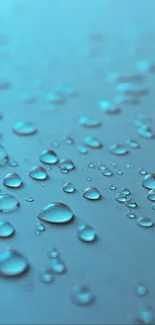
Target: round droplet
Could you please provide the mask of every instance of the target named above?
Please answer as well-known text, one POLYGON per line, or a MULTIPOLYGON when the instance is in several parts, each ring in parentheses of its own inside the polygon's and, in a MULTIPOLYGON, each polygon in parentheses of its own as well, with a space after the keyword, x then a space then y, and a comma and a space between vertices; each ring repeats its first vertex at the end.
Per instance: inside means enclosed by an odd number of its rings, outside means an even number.
POLYGON ((140 147, 140 146, 136 140, 132 139, 128 139, 126 142, 130 148, 135 149, 141 148, 140 147))
POLYGON ((63 187, 63 191, 67 193, 71 193, 75 192, 75 189, 72 183, 65 183, 63 187))
POLYGON ((47 173, 45 169, 41 166, 36 166, 34 167, 30 170, 29 175, 32 179, 41 181, 42 180, 46 180, 48 176, 47 177, 47 173))
POLYGON ((120 169, 117 169, 116 172, 118 175, 122 175, 123 173, 124 172, 120 169))
POLYGON ((87 147, 83 145, 79 145, 78 147, 78 151, 82 154, 84 154, 88 153, 88 151, 87 147))
POLYGON ((155 190, 150 190, 147 195, 147 198, 152 201, 155 201, 155 190))
POLYGON ((53 274, 51 270, 48 268, 45 269, 40 272, 40 281, 44 283, 48 283, 46 284, 54 282, 55 279, 53 274))
POLYGON ((88 164, 88 168, 95 168, 95 167, 94 163, 90 162, 88 164))
POLYGON ((10 173, 6 175, 3 181, 3 185, 5 185, 7 187, 14 188, 18 188, 22 185, 22 181, 19 175, 20 174, 14 173, 10 173))
POLYGON ((148 189, 155 190, 155 174, 149 174, 145 176, 142 182, 142 186, 148 189))
POLYGON ((136 318, 136 319, 138 322, 138 323, 147 325, 152 324, 153 324, 153 313, 152 308, 148 307, 141 309, 138 314, 136 318))
POLYGON ((138 225, 145 228, 149 228, 154 226, 154 224, 153 220, 149 217, 140 217, 137 221, 137 225, 138 225))
POLYGON ((11 236, 15 233, 15 230, 12 225, 8 222, 4 221, 0 221, 0 238, 7 238, 11 236))
POLYGON ((127 188, 121 188, 121 190, 120 190, 122 194, 126 195, 130 195, 131 194, 129 189, 127 188))
POLYGON ((85 285, 80 285, 73 287, 71 291, 71 300, 74 304, 79 305, 87 305, 91 304, 94 300, 94 297, 89 286, 85 285))
POLYGON ((20 253, 14 250, 10 250, 0 254, 0 275, 8 277, 12 277, 17 276, 24 273, 28 270, 29 266, 29 265, 25 257, 20 253))
POLYGON ((118 144, 113 144, 115 145, 110 146, 110 150, 112 154, 117 155, 124 155, 128 153, 127 149, 122 145, 120 144, 116 145, 118 144))
POLYGON ((70 171, 76 168, 75 167, 75 166, 72 160, 66 159, 61 159, 59 163, 59 166, 61 170, 70 171))
POLYGON ((34 198, 30 196, 26 198, 25 197, 25 201, 30 203, 34 201, 34 198))
POLYGON ((43 150, 41 153, 40 157, 39 158, 41 162, 46 164, 50 164, 52 165, 57 163, 58 162, 58 158, 56 152, 52 150, 43 150))
POLYGON ((110 190, 116 190, 116 186, 114 184, 110 184, 109 187, 110 190))
POLYGON ((31 135, 37 132, 37 130, 31 122, 27 122, 19 121, 15 123, 13 127, 13 132, 18 135, 25 136, 31 135))
POLYGON ((5 148, 4 146, 0 145, 0 166, 4 166, 8 160, 8 158, 9 158, 5 148))
POLYGON ((148 291, 146 287, 143 283, 139 282, 139 284, 138 282, 135 288, 135 292, 138 297, 142 297, 147 295, 146 294, 148 293, 148 291))
POLYGON ((129 211, 127 214, 127 217, 131 219, 137 218, 136 217, 135 213, 129 211))
POLYGON ((10 212, 14 211, 18 208, 20 204, 16 197, 13 196, 8 194, 1 194, 0 197, 0 212, 10 212))
POLYGON ((108 168, 104 168, 106 169, 104 170, 100 173, 104 176, 112 176, 113 175, 112 171, 108 168))
POLYGON ((132 199, 127 200, 125 203, 126 206, 130 208, 136 208, 137 207, 137 203, 131 198, 132 199))
POLYGON ((43 223, 37 222, 36 225, 36 230, 40 232, 41 232, 45 231, 45 227, 43 223))
POLYGON ((58 274, 62 274, 66 272, 66 267, 62 259, 58 256, 59 257, 51 258, 50 261, 50 269, 51 269, 53 273, 58 274))
POLYGON ((150 127, 147 125, 143 125, 137 129, 137 133, 142 137, 145 138, 150 139, 154 137, 154 134, 150 127))
POLYGON ((78 238, 82 241, 90 243, 90 242, 94 242, 96 238, 96 235, 92 227, 88 225, 82 225, 80 226, 79 226, 77 234, 78 234, 78 238))
POLYGON ((59 257, 60 253, 59 252, 56 248, 52 248, 52 250, 48 252, 48 257, 51 258, 55 258, 59 257))
POLYGON ((94 137, 88 136, 84 138, 84 143, 89 147, 93 149, 101 148, 103 146, 101 142, 96 138, 94 137))
POLYGON ((84 116, 80 118, 79 123, 81 126, 89 128, 95 128, 101 126, 102 123, 99 121, 95 119, 87 117, 88 116, 84 116))
POLYGON ((147 174, 146 170, 142 167, 140 168, 139 169, 139 174, 142 175, 146 175, 147 174))
POLYGON ((115 198, 116 200, 117 201, 121 203, 123 203, 127 202, 127 196, 124 194, 120 192, 120 193, 117 194, 115 198))
POLYGON ((93 187, 89 187, 85 189, 83 195, 84 198, 90 200, 99 200, 101 197, 101 195, 97 188, 93 187))
POLYGON ((40 213, 38 217, 40 219, 43 221, 51 223, 63 224, 64 223, 70 222, 73 218, 73 213, 69 206, 65 205, 67 204, 56 202, 53 203, 48 205, 43 208, 40 213))
POLYGON ((64 140, 65 144, 70 145, 74 144, 74 140, 69 136, 67 136, 67 138, 66 136, 64 140))
POLYGON ((15 160, 9 160, 8 164, 9 164, 10 167, 17 167, 18 166, 18 162, 15 160))

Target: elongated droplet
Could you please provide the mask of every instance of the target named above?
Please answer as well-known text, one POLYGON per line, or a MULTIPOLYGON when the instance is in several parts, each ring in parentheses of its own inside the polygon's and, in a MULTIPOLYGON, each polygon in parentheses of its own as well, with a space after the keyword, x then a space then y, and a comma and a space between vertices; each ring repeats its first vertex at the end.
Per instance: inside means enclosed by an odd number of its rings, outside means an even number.
POLYGON ((130 199, 126 201, 125 204, 127 207, 132 208, 136 208, 137 207, 137 203, 132 199, 130 199))
POLYGON ((15 123, 13 127, 13 132, 18 135, 22 136, 26 136, 31 135, 37 132, 37 130, 31 122, 27 122, 19 121, 15 123))
POLYGON ((71 193, 75 192, 75 189, 72 183, 65 183, 63 187, 63 191, 67 193, 71 193))
POLYGON ((97 138, 89 136, 88 136, 84 138, 84 143, 89 147, 93 149, 97 149, 102 147, 103 146, 101 142, 97 138))
POLYGON ((61 170, 70 171, 76 168, 75 167, 75 166, 72 160, 66 159, 65 160, 64 158, 60 160, 59 165, 59 166, 61 170))
POLYGON ((142 186, 148 189, 150 189, 155 190, 155 174, 149 174, 145 176, 142 182, 142 186))
POLYGON ((38 218, 45 222, 61 224, 69 222, 73 219, 73 213, 69 206, 66 205, 66 204, 58 202, 54 202, 54 203, 48 205, 43 208, 38 216, 38 218))
POLYGON ((132 139, 128 139, 126 142, 130 148, 135 149, 141 148, 140 147, 140 146, 136 140, 132 139))
POLYGON ((5 148, 4 146, 0 145, 0 166, 4 166, 7 162, 9 158, 5 148))
POLYGON ((117 194, 115 198, 116 200, 117 201, 121 203, 125 203, 127 200, 127 196, 124 194, 120 192, 120 193, 117 194))
POLYGON ((108 176, 109 177, 113 175, 112 171, 108 168, 106 168, 100 173, 104 176, 108 176))
POLYGON ((127 150, 123 145, 119 144, 113 144, 115 145, 111 145, 110 148, 110 152, 115 155, 125 155, 129 152, 127 150))
POLYGON ((88 225, 83 225, 79 226, 77 234, 78 234, 78 238, 83 241, 86 242, 91 243, 89 242, 94 242, 96 238, 96 235, 92 227, 88 225))
POLYGON ((42 180, 46 180, 48 176, 47 177, 47 173, 45 169, 41 166, 36 166, 34 167, 30 170, 29 175, 32 179, 41 181, 42 180))
POLYGON ((17 276, 24 273, 28 270, 29 266, 27 259, 20 253, 14 250, 10 250, 0 254, 0 275, 8 277, 12 277, 17 276))
POLYGON ((48 103, 49 104, 53 104, 58 105, 65 104, 65 99, 62 95, 54 93, 51 93, 47 95, 46 99, 48 103))
POLYGON ((55 278, 52 272, 49 268, 47 268, 45 269, 40 272, 40 281, 47 284, 54 282, 55 278))
POLYGON ((50 269, 51 269, 53 273, 58 274, 62 274, 66 272, 66 270, 67 270, 65 265, 62 259, 58 256, 59 257, 51 258, 50 261, 50 269))
POLYGON ((6 175, 3 181, 3 185, 5 185, 7 187, 13 188, 17 188, 21 186, 22 185, 22 181, 19 175, 20 174, 14 173, 10 173, 6 175))
POLYGON ((18 208, 20 204, 16 197, 13 196, 8 194, 1 194, 0 197, 0 212, 10 212, 14 211, 18 208))
POLYGON ((155 135, 154 134, 150 127, 146 125, 143 125, 137 129, 137 133, 142 137, 148 139, 154 138, 155 135))
POLYGON ((41 162, 46 164, 50 164, 52 165, 57 163, 58 162, 58 158, 56 152, 52 150, 43 150, 41 153, 40 157, 39 158, 41 162))
POLYGON ((127 196, 131 194, 129 189, 127 188, 121 188, 120 192, 125 195, 127 195, 127 196))
POLYGON ((34 201, 34 198, 30 196, 26 198, 25 197, 25 201, 30 203, 34 201))
POLYGON ((149 217, 140 217, 137 221, 137 225, 138 225, 145 228, 149 228, 154 226, 154 224, 153 220, 149 217))
POLYGON ((11 236, 15 233, 15 229, 13 227, 9 222, 5 221, 0 221, 0 238, 7 238, 11 236))
POLYGON ((95 119, 91 118, 90 118, 87 116, 82 116, 79 120, 79 124, 84 127, 91 128, 95 128, 101 126, 102 123, 99 121, 95 119))
POLYGON ((71 300, 74 304, 79 305, 87 305, 91 304, 94 300, 94 297, 89 286, 85 285, 78 285, 74 287, 73 287, 71 291, 71 300))
POLYGON ((93 187, 89 187, 85 189, 83 195, 84 198, 90 200, 99 200, 101 197, 101 195, 97 188, 93 187))

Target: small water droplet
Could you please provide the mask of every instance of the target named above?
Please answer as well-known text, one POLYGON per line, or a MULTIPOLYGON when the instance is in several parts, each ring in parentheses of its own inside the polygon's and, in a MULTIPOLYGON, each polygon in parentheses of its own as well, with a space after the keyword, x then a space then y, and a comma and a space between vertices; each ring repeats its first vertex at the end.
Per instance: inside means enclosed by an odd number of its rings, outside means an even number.
POLYGON ((63 95, 62 97, 62 94, 51 93, 47 95, 46 99, 48 103, 49 104, 53 104, 58 105, 65 104, 65 99, 63 95))
POLYGON ((151 307, 146 307, 142 309, 141 309, 137 315, 136 318, 137 322, 141 324, 145 324, 150 325, 148 324, 153 324, 153 312, 151 307))
POLYGON ((20 121, 16 122, 13 126, 13 132, 18 135, 25 136, 31 135, 37 132, 37 130, 31 122, 27 122, 20 121))
POLYGON ((8 163, 10 167, 17 167, 19 165, 17 161, 15 160, 9 160, 8 163))
POLYGON ((74 141, 72 137, 68 136, 64 138, 64 140, 65 144, 70 145, 74 144, 74 141))
POLYGON ((116 195, 115 199, 117 199, 115 200, 121 203, 123 203, 127 202, 127 196, 121 192, 120 192, 116 195))
POLYGON ((100 110, 101 110, 105 113, 109 115, 117 114, 120 113, 120 108, 110 102, 106 100, 103 100, 99 102, 99 104, 100 110))
POLYGON ((135 149, 141 148, 140 147, 140 146, 136 140, 132 139, 128 139, 126 142, 130 148, 135 149))
POLYGON ((116 172, 118 175, 122 175, 123 173, 124 172, 120 169, 117 169, 116 172))
POLYGON ((86 181, 91 181, 92 180, 91 177, 87 176, 86 179, 86 181))
POLYGON ((119 155, 124 155, 128 153, 127 149, 122 145, 120 144, 115 144, 110 146, 110 151, 112 154, 119 155))
POLYGON ((95 168, 95 167, 94 163, 90 162, 88 164, 88 168, 95 168))
POLYGON ((104 168, 106 169, 104 170, 100 173, 104 176, 112 176, 113 175, 112 171, 108 168, 104 168))
POLYGON ((37 222, 36 225, 36 230, 40 232, 41 232, 45 231, 45 227, 43 223, 37 222))
POLYGON ((52 250, 48 252, 48 257, 51 258, 55 258, 59 257, 60 253, 56 248, 52 248, 52 250))
POLYGON ((146 170, 142 167, 140 168, 139 169, 139 174, 142 175, 146 175, 147 174, 146 170))
POLYGON ((55 279, 53 274, 51 270, 48 268, 45 269, 40 272, 40 281, 47 284, 50 283, 54 282, 55 279))
POLYGON ((26 198, 25 197, 25 201, 30 203, 34 201, 34 198, 30 196, 26 198))
POLYGON ((65 183, 63 187, 63 191, 67 193, 71 193, 75 192, 75 189, 72 183, 65 183))
POLYGON ((149 174, 145 176, 142 182, 142 186, 146 188, 152 190, 150 189, 154 189, 155 191, 155 174, 149 174))
POLYGON ((84 138, 84 143, 89 147, 93 149, 97 149, 102 147, 103 146, 101 142, 96 138, 94 137, 88 136, 84 138))
POLYGON ((58 256, 54 258, 51 258, 50 261, 50 269, 51 269, 53 273, 57 274, 61 274, 65 273, 67 269, 66 268, 66 267, 62 259, 58 256))
POLYGON ((13 227, 9 222, 5 221, 0 221, 0 238, 7 238, 11 236, 15 233, 15 229, 13 227))
POLYGON ((84 154, 88 153, 88 151, 87 147, 83 145, 79 145, 78 147, 78 151, 82 154, 84 154))
POLYGON ((130 208, 136 208, 137 207, 137 203, 131 198, 132 199, 127 200, 125 203, 126 206, 130 208))
POLYGON ((98 189, 94 187, 89 187, 85 189, 84 190, 83 196, 85 199, 92 200, 99 200, 101 197, 101 195, 98 189))
POLYGON ((136 217, 135 213, 129 211, 127 214, 127 217, 131 219, 137 218, 136 217))
POLYGON ((129 189, 127 188, 121 188, 121 190, 120 190, 122 194, 126 195, 130 195, 131 193, 129 189))
POLYGON ((116 186, 114 184, 110 184, 109 187, 110 190, 116 190, 116 186))
POLYGON ((16 197, 13 196, 8 194, 1 194, 0 197, 0 212, 4 212, 5 213, 14 211, 18 208, 20 204, 16 197))
POLYGON ((74 216, 72 211, 70 208, 70 207, 63 203, 57 202, 55 202, 48 205, 43 208, 38 216, 38 218, 42 220, 43 221, 51 223, 62 224, 69 222, 73 219, 74 216))
POLYGON ((47 175, 46 170, 41 166, 36 166, 34 167, 30 170, 29 175, 32 179, 37 180, 46 180, 48 176, 47 175))
POLYGON ((150 127, 147 125, 144 125, 140 126, 137 130, 137 132, 141 137, 149 139, 154 137, 154 134, 150 127))
POLYGON ((9 158, 5 148, 4 146, 0 145, 0 166, 4 166, 7 162, 9 158))
POLYGON ((5 185, 7 187, 14 188, 18 188, 22 185, 22 181, 19 175, 20 174, 14 173, 10 173, 6 175, 3 181, 3 185, 5 185))
POLYGON ((94 297, 89 286, 85 285, 77 285, 79 286, 74 286, 71 291, 71 300, 74 304, 79 305, 87 305, 91 304, 94 300, 94 297))
POLYGON ((0 254, 0 273, 2 276, 11 277, 17 276, 24 273, 28 270, 29 266, 29 265, 25 257, 20 253, 14 250, 9 250, 5 252, 0 254))
POLYGON ((99 121, 95 119, 87 117, 88 116, 82 116, 79 120, 79 124, 84 127, 91 128, 95 128, 101 126, 102 123, 99 121))
POLYGON ((149 228, 154 226, 154 224, 153 220, 149 217, 140 217, 137 221, 137 225, 138 225, 145 228, 149 228))
POLYGON ((52 165, 57 163, 58 162, 58 158, 56 152, 50 149, 48 150, 43 150, 41 153, 39 158, 42 163, 46 164, 50 164, 52 165))
POLYGON ((59 166, 62 172, 62 170, 65 171, 70 171, 76 168, 75 167, 75 166, 72 160, 66 159, 62 158, 64 159, 61 159, 59 163, 59 166))
POLYGON ((89 242, 94 242, 96 238, 96 235, 92 227, 88 225, 82 225, 80 226, 79 226, 77 234, 79 239, 85 242, 91 243, 89 242))
POLYGON ((139 284, 138 282, 135 288, 135 292, 138 297, 142 297, 147 296, 145 295, 149 292, 148 291, 146 287, 143 283, 139 282, 139 284))
POLYGON ((152 209, 155 210, 155 203, 152 204, 152 209))

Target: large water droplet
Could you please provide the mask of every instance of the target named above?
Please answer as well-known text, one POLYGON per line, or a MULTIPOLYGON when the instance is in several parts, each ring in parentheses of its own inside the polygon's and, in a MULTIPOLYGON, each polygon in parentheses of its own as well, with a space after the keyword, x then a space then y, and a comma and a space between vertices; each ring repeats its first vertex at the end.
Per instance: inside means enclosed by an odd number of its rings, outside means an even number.
POLYGON ((18 208, 20 204, 16 197, 13 196, 8 194, 1 194, 0 197, 0 212, 10 212, 14 211, 18 208))
POLYGON ((142 186, 148 189, 154 189, 155 191, 155 174, 149 174, 145 176, 142 182, 142 186))
POLYGON ((61 274, 66 272, 66 267, 62 259, 58 256, 59 257, 51 258, 50 261, 50 269, 51 269, 53 273, 57 274, 61 274))
POLYGON ((39 158, 42 163, 49 164, 56 164, 58 162, 58 158, 56 152, 52 150, 43 150, 41 153, 39 158))
POLYGON ((145 228, 149 228, 154 226, 154 224, 153 220, 149 217, 140 217, 137 221, 137 225, 138 225, 145 228))
POLYGON ((89 286, 85 285, 80 285, 73 287, 71 291, 71 300, 74 304, 79 305, 87 305, 91 304, 94 300, 94 297, 89 286))
POLYGON ((40 281, 47 284, 50 283, 54 282, 55 279, 53 274, 51 270, 48 268, 45 269, 40 272, 40 281))
POLYGON ((110 148, 111 153, 117 155, 124 155, 128 153, 127 149, 122 145, 120 144, 113 144, 115 145, 111 145, 110 148))
POLYGON ((90 200, 99 200, 101 197, 101 195, 98 189, 94 187, 89 187, 85 189, 83 195, 84 198, 90 200))
POLYGON ((71 193, 75 192, 75 189, 72 183, 65 183, 63 187, 63 191, 67 193, 71 193))
POLYGON ((29 265, 28 262, 24 256, 20 253, 14 250, 10 250, 0 254, 0 275, 4 276, 11 277, 17 276, 24 273, 24 272, 28 270, 29 265))
POLYGON ((0 145, 0 166, 4 166, 8 160, 8 155, 4 146, 0 145))
POLYGON ((43 180, 47 179, 47 174, 45 169, 41 166, 36 166, 34 167, 30 170, 29 175, 32 179, 37 180, 43 180))
POLYGON ((89 128, 93 128, 101 126, 101 122, 95 119, 90 118, 86 116, 84 116, 80 118, 79 123, 81 126, 89 128))
POLYGON ((79 239, 85 242, 91 243, 89 242, 94 242, 96 238, 96 235, 92 227, 88 225, 82 225, 80 226, 79 226, 77 234, 79 239))
POLYGON ((7 238, 13 235, 15 231, 15 230, 12 225, 8 222, 4 221, 0 221, 0 238, 7 238))
POLYGON ((54 202, 54 203, 48 205, 43 208, 38 216, 38 218, 45 222, 61 224, 66 223, 72 220, 74 215, 73 214, 72 209, 71 211, 70 207, 63 203, 58 202, 54 202))
POLYGON ((18 135, 26 136, 31 135, 37 132, 37 130, 31 122, 27 122, 19 121, 15 123, 13 127, 13 132, 18 135))
POLYGON ((64 158, 60 160, 59 165, 60 169, 64 171, 65 170, 66 171, 70 171, 76 168, 75 167, 75 166, 72 160, 66 159, 65 160, 64 158))
POLYGON ((13 188, 17 188, 21 186, 22 185, 22 181, 20 177, 17 173, 10 173, 6 175, 3 181, 3 185, 5 185, 7 187, 13 188))
POLYGON ((93 149, 101 148, 103 146, 101 142, 96 138, 94 137, 88 136, 84 138, 84 143, 89 147, 93 149))

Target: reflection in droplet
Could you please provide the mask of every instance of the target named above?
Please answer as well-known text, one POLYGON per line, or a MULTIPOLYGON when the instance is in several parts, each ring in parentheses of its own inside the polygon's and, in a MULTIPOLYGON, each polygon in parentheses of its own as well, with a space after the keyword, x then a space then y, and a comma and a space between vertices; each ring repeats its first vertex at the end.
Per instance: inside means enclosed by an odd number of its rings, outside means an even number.
POLYGON ((146 188, 151 190, 155 190, 155 174, 149 174, 145 176, 142 182, 142 186, 146 188))
POLYGON ((41 166, 36 166, 34 167, 30 170, 29 175, 32 179, 37 180, 46 180, 47 178, 47 174, 45 169, 41 166))
POLYGON ((48 268, 45 269, 40 272, 40 281, 47 284, 50 283, 54 282, 55 279, 53 274, 51 270, 48 268))
POLYGON ((74 216, 72 211, 70 208, 70 207, 63 203, 57 202, 55 202, 48 205, 43 208, 38 216, 38 218, 45 222, 61 224, 69 222, 72 220, 74 216))
POLYGON ((112 154, 119 155, 124 155, 128 153, 127 149, 122 145, 120 144, 115 144, 110 146, 110 151, 112 154))
POLYGON ((137 225, 138 225, 145 228, 149 228, 154 226, 154 224, 153 220, 149 217, 140 217, 137 221, 137 225))
POLYGON ((0 212, 10 212, 14 211, 18 208, 20 204, 16 197, 13 196, 8 194, 1 194, 0 197, 0 212))
POLYGON ((37 130, 31 122, 27 122, 20 121, 16 122, 13 126, 13 132, 18 135, 25 136, 31 135, 37 132, 37 130))
POLYGON ((82 225, 80 226, 79 226, 77 234, 79 239, 85 242, 91 243, 89 242, 94 242, 96 238, 96 235, 92 227, 88 225, 82 225))
POLYGON ((94 297, 89 286, 85 285, 80 285, 73 287, 71 291, 71 300, 74 304, 79 305, 87 305, 91 304, 94 300, 94 297))
POLYGON ((56 152, 52 150, 48 149, 50 150, 43 150, 41 153, 39 158, 41 162, 46 164, 50 164, 52 165, 57 163, 58 162, 58 158, 56 152))
POLYGON ((20 174, 14 173, 10 173, 6 175, 3 181, 3 185, 5 185, 7 187, 13 188, 17 188, 21 186, 22 185, 22 181, 19 175, 20 174))
POLYGON ((75 192, 75 189, 72 183, 65 183, 63 187, 63 191, 67 193, 71 193, 75 192))
POLYGON ((84 198, 90 200, 99 200, 101 197, 101 195, 98 189, 94 187, 89 187, 85 189, 83 195, 84 198))
POLYGON ((84 138, 84 143, 89 147, 93 149, 97 149, 102 147, 103 146, 101 142, 95 137, 88 136, 84 138))
POLYGON ((14 250, 9 250, 5 252, 0 254, 0 275, 8 277, 12 277, 17 276, 24 273, 24 272, 28 270, 29 266, 27 259, 20 253, 14 250))
POLYGON ((5 221, 0 221, 0 238, 7 238, 11 236, 15 233, 15 229, 13 227, 9 222, 5 221))

